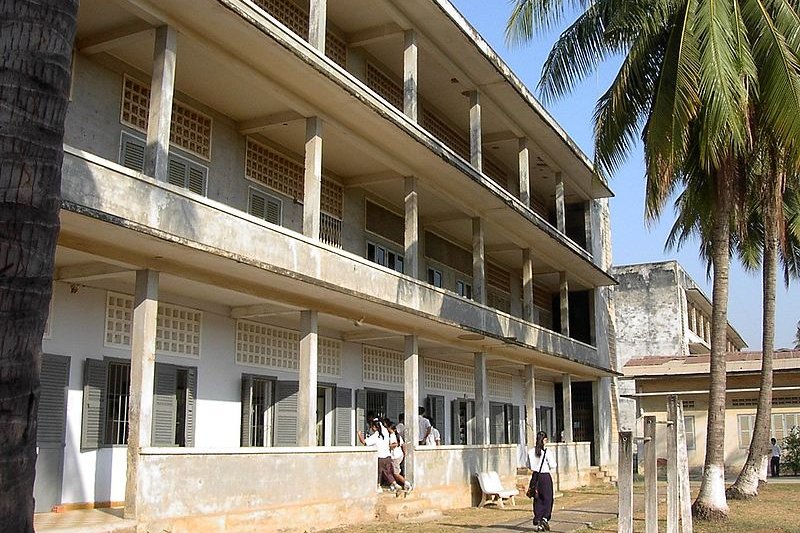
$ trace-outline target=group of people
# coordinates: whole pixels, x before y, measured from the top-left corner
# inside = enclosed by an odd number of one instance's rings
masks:
[[[412,485],[403,475],[403,461],[405,456],[407,431],[404,421],[404,415],[400,413],[397,425],[387,418],[378,418],[372,413],[367,413],[370,434],[366,436],[359,430],[358,437],[361,444],[375,447],[378,454],[378,490],[382,492],[381,485],[387,483],[391,492],[412,491]],[[534,531],[549,531],[553,505],[553,483],[551,474],[556,468],[556,459],[552,453],[548,454],[546,446],[548,439],[547,432],[541,431],[537,433],[535,446],[529,450],[528,457],[532,474],[526,494],[532,499]],[[441,437],[432,420],[426,416],[424,408],[420,408],[419,414],[418,445],[440,445]]]

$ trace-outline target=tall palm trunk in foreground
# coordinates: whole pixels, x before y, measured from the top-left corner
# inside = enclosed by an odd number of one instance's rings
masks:
[[[37,416],[42,339],[50,302],[55,248],[59,228],[60,186],[64,124],[70,78],[71,56],[77,18],[78,0],[0,0],[0,180],[0,531],[7,533],[33,532],[33,485],[35,473]]]

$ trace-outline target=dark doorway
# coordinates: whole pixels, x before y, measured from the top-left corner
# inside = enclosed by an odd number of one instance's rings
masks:
[[[573,430],[573,437],[576,442],[590,442],[591,465],[597,465],[595,450],[594,419],[593,394],[592,382],[573,382],[572,388]]]

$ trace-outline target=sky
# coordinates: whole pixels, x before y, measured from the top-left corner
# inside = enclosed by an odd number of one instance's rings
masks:
[[[688,242],[679,250],[665,250],[666,239],[675,218],[673,210],[668,206],[658,221],[646,222],[644,216],[644,169],[642,148],[641,144],[632,151],[627,163],[610,179],[610,186],[616,196],[610,200],[612,229],[613,260],[615,265],[661,261],[676,259],[710,298],[712,285],[704,262],[699,258],[697,242]],[[507,0],[450,0],[530,89],[535,95],[543,63],[559,32],[541,36],[524,47],[509,49],[504,43],[504,30],[510,8]],[[593,157],[592,120],[594,106],[598,98],[608,87],[618,68],[618,63],[611,62],[600,66],[597,73],[559,101],[543,105],[589,157]],[[760,271],[746,272],[734,259],[731,263],[728,320],[749,346],[744,349],[759,351],[761,347],[762,300]],[[777,290],[775,348],[792,348],[800,315],[800,281],[796,281],[787,289],[783,283],[781,274]]]

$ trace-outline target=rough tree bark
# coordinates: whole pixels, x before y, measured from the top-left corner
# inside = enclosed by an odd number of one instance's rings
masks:
[[[33,486],[35,474],[37,414],[42,341],[51,295],[54,256],[59,227],[60,187],[64,124],[70,83],[72,49],[77,21],[78,0],[0,0],[0,180],[0,532],[33,532]]]

